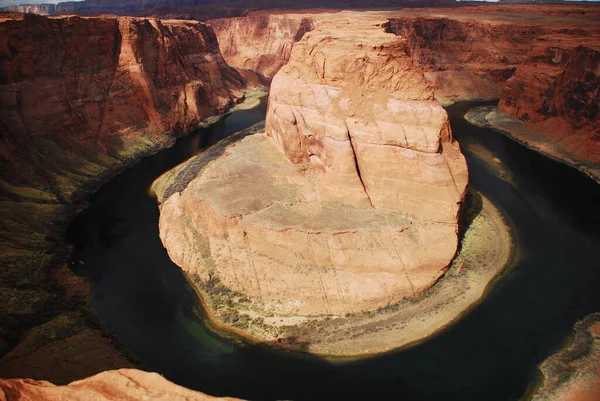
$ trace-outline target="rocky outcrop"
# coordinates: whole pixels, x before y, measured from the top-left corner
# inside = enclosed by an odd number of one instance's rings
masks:
[[[587,316],[575,325],[573,338],[566,347],[544,361],[540,367],[544,377],[543,383],[536,391],[531,401],[594,401],[600,399],[600,313],[595,313]]]
[[[0,380],[0,401],[23,400],[47,401],[62,400],[85,401],[135,400],[212,401],[233,401],[238,400],[233,398],[220,398],[209,396],[200,392],[190,390],[172,383],[157,373],[150,373],[132,369],[123,369],[112,371],[107,371],[85,379],[73,382],[67,385],[56,386],[46,381],[38,381],[27,379]]]
[[[100,332],[87,304],[89,289],[85,282],[72,274],[66,265],[68,247],[63,242],[66,224],[82,206],[84,196],[113,174],[145,155],[171,145],[175,135],[193,127],[207,117],[224,111],[243,97],[244,81],[222,58],[212,28],[197,22],[128,18],[49,18],[31,15],[3,15],[0,23],[0,262],[3,267],[0,279],[0,377],[42,377],[63,383],[107,369],[130,366],[122,351],[114,350],[114,342]]]
[[[225,110],[242,97],[243,79],[223,61],[212,28],[199,23],[126,18],[115,19],[46,18],[26,15],[24,19],[3,21],[0,26],[3,40],[0,67],[0,124],[2,128],[3,158],[2,180],[14,185],[43,181],[38,187],[61,191],[47,172],[50,160],[22,161],[33,156],[22,150],[28,143],[59,140],[64,142],[64,146],[57,144],[60,149],[76,155],[78,145],[105,153],[118,152],[123,142],[133,138],[144,137],[151,141],[160,141],[162,135],[185,131],[206,117]],[[34,152],[43,147],[36,147],[27,150]]]
[[[215,29],[221,51],[228,64],[236,68],[252,70],[261,74],[268,78],[272,78],[282,66],[288,62],[290,56],[293,43],[301,39],[304,34],[314,28],[314,20],[311,15],[291,14],[273,14],[261,13],[245,17],[227,19],[211,20],[207,22]]]
[[[537,39],[529,52],[525,61],[507,82],[499,105],[499,109],[524,121],[537,122],[556,117],[563,119],[578,128],[597,123],[600,117],[600,102],[598,98],[600,90],[600,36],[562,35],[547,35]]]
[[[498,110],[487,118],[495,126],[508,132],[520,140],[556,158],[583,170],[599,182],[600,179],[600,35],[548,35],[538,38],[530,50],[524,63],[519,66],[514,76],[507,81]]]
[[[337,316],[374,310],[419,297],[441,278],[455,254],[458,242],[457,221],[467,183],[466,164],[457,143],[453,141],[445,111],[433,99],[433,90],[405,50],[405,40],[385,33],[374,18],[341,13],[318,27],[294,45],[289,63],[273,78],[265,133],[231,140],[168,174],[154,186],[161,202],[160,234],[171,258],[195,279],[208,296],[218,320],[227,324],[241,319],[230,316],[230,305],[238,305],[237,312],[289,322],[321,319],[322,315]],[[244,329],[260,339],[274,339],[281,335],[276,324],[252,325]],[[351,348],[350,354],[364,351]]]

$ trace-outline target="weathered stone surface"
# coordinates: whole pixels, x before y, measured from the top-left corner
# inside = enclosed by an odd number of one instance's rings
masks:
[[[446,113],[433,98],[433,90],[406,52],[404,39],[385,33],[376,19],[342,13],[308,33],[294,45],[289,63],[278,72],[272,83],[266,123],[266,136],[261,133],[219,145],[209,154],[200,156],[164,178],[175,190],[160,182],[155,185],[161,202],[160,234],[171,258],[206,291],[215,308],[215,299],[226,292],[252,314],[300,318],[357,313],[392,305],[406,298],[417,298],[442,276],[456,252],[458,215],[467,184],[466,164],[457,143],[453,142]],[[180,185],[178,180],[194,175],[189,185]],[[260,337],[254,329],[251,334]]]
[[[454,101],[478,99],[496,99],[501,97],[505,81],[512,76],[516,68],[526,60],[528,51],[538,36],[552,33],[575,34],[583,35],[598,32],[598,12],[596,8],[564,5],[538,7],[533,5],[506,5],[483,7],[463,7],[452,9],[422,9],[406,10],[391,18],[386,29],[407,39],[410,53],[425,73],[426,78],[435,88],[437,99],[445,103]]]
[[[136,400],[193,401],[208,401],[212,400],[233,401],[237,399],[227,397],[223,398],[212,397],[200,392],[190,390],[172,383],[157,373],[150,373],[132,369],[122,369],[118,370],[107,371],[85,379],[73,382],[67,385],[56,386],[47,381],[40,381],[25,379],[0,380],[0,401],[18,400],[27,401],[54,401],[61,400],[84,401]]]
[[[25,152],[16,150],[28,141],[61,139],[67,148],[74,149],[79,145],[109,153],[112,148],[118,147],[120,138],[143,136],[158,142],[161,134],[187,129],[208,116],[225,110],[242,96],[243,79],[222,59],[212,28],[199,23],[126,18],[52,18],[26,16],[17,20],[5,20],[0,23],[3,56],[0,62],[0,123],[3,146],[2,159],[11,166],[2,170],[2,178],[12,183],[32,181],[35,175],[43,174],[35,163],[21,163],[17,158]]]
[[[220,19],[207,21],[214,29],[216,33],[221,52],[228,64],[236,68],[252,70],[261,74],[268,78],[272,78],[282,66],[288,62],[290,56],[293,43],[301,39],[304,33],[314,29],[314,20],[310,14],[280,14],[258,13],[247,17]]]
[[[548,35],[538,38],[528,54],[527,59],[507,82],[497,111],[491,114],[488,118],[492,125],[505,131],[532,146],[587,173],[598,182],[600,179],[600,35]]]
[[[116,342],[103,335],[89,309],[89,287],[66,266],[69,249],[64,242],[66,225],[82,206],[84,196],[112,175],[142,157],[171,145],[174,136],[241,100],[245,84],[237,72],[227,65],[220,54],[213,29],[197,22],[130,18],[56,18],[3,14],[0,18],[0,234],[0,377],[44,377],[61,384],[109,369],[133,366],[122,349],[115,348]]]

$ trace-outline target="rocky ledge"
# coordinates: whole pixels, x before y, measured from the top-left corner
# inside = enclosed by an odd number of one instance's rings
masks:
[[[56,386],[47,381],[38,381],[30,379],[24,379],[0,380],[0,401],[23,400],[48,401],[61,400],[80,401],[145,400],[184,401],[234,401],[239,399],[229,398],[218,398],[209,396],[200,392],[190,390],[172,383],[157,373],[150,373],[132,369],[119,369],[121,370],[106,371],[91,377],[61,386]]]
[[[342,13],[329,23],[323,23],[294,45],[290,60],[273,79],[265,130],[254,135],[243,133],[224,142],[159,179],[153,187],[161,203],[160,234],[170,256],[197,284],[218,323],[257,339],[315,353],[352,355],[379,352],[416,340],[411,336],[382,337],[373,330],[354,337],[354,342],[328,337],[326,342],[312,338],[308,327],[333,333],[330,321],[358,315],[356,326],[369,321],[369,313],[390,308],[397,312],[400,302],[420,299],[444,275],[456,254],[458,243],[458,222],[468,180],[465,160],[452,137],[446,113],[433,98],[433,90],[407,53],[404,39],[387,33],[372,18]],[[459,312],[418,331],[420,335],[429,334],[456,317]],[[347,322],[338,321],[338,333]],[[354,334],[362,330],[354,326]]]

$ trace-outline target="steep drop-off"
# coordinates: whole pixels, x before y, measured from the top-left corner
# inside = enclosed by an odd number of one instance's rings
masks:
[[[405,299],[418,299],[442,277],[456,253],[458,241],[458,216],[465,194],[467,179],[466,162],[452,137],[446,113],[433,98],[433,91],[419,69],[405,51],[405,40],[387,33],[371,17],[342,13],[319,25],[294,45],[290,60],[273,79],[264,134],[236,137],[160,178],[154,188],[161,202],[160,233],[171,258],[200,286],[219,322],[236,327],[250,316],[262,320],[240,328],[258,339],[286,341],[295,324],[323,323],[323,315],[333,317],[367,312],[394,305]],[[345,347],[330,339],[318,344],[303,344],[307,336],[299,334],[289,346],[319,353],[360,354],[401,346],[395,341],[383,341],[359,348]]]
[[[63,240],[66,224],[83,204],[84,196],[113,174],[144,155],[170,145],[175,135],[190,129],[209,116],[223,112],[242,99],[245,83],[238,73],[227,65],[220,54],[213,30],[206,25],[187,21],[166,21],[130,18],[49,18],[37,16],[5,15],[0,22],[0,223],[1,232],[0,262],[3,267],[0,278],[0,377],[43,377],[62,384],[106,369],[131,366],[108,338],[103,337],[87,306],[89,287],[66,267],[68,249]]]
[[[407,39],[410,53],[423,69],[428,80],[436,89],[436,98],[444,104],[454,101],[480,99],[497,99],[502,95],[504,84],[513,74],[518,66],[526,60],[528,51],[539,36],[551,33],[576,34],[580,35],[599,31],[594,19],[598,16],[593,7],[574,10],[572,6],[549,7],[557,12],[552,15],[542,15],[545,7],[527,6],[506,6],[502,7],[469,7],[453,9],[435,9],[403,11],[400,15],[392,17],[386,26],[387,30]],[[588,13],[591,17],[585,18]]]
[[[268,78],[272,78],[282,66],[288,62],[294,42],[300,40],[304,34],[314,28],[314,20],[312,16],[300,14],[270,14],[262,13],[246,17],[206,21],[215,29],[221,52],[228,64],[236,68],[252,70],[261,74]]]
[[[537,39],[528,54],[525,62],[519,66],[514,76],[507,81],[497,111],[488,116],[488,120],[496,127],[508,132],[517,138],[551,156],[571,164],[592,176],[596,181],[600,181],[600,35],[547,35]]]

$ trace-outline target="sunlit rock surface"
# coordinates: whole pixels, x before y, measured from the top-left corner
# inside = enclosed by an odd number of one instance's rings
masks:
[[[190,390],[172,383],[157,373],[150,373],[133,369],[119,369],[121,370],[106,371],[91,377],[61,386],[57,386],[47,381],[40,381],[25,379],[0,380],[0,401],[18,400],[25,401],[56,401],[60,400],[83,401],[161,400],[168,401],[234,401],[239,399],[213,397],[200,392]]]
[[[457,221],[467,183],[466,164],[457,143],[453,141],[445,111],[433,99],[433,91],[420,70],[406,53],[404,39],[384,32],[380,20],[342,13],[316,27],[294,45],[289,62],[273,79],[266,123],[266,133],[234,138],[167,174],[154,185],[161,204],[160,234],[171,257],[215,300],[221,293],[234,294],[235,301],[258,316],[313,317],[371,311],[410,298],[417,299],[442,276],[454,256],[458,242]]]
[[[0,377],[42,377],[62,384],[107,369],[134,366],[122,349],[116,349],[114,339],[102,334],[99,323],[89,309],[90,285],[72,273],[67,266],[69,248],[64,242],[66,227],[76,212],[82,208],[85,196],[114,174],[144,156],[170,146],[176,134],[182,134],[209,116],[223,112],[242,99],[245,82],[222,58],[212,28],[196,22],[133,18],[49,18],[31,15],[1,14],[0,19],[0,229],[2,239],[0,243]]]

